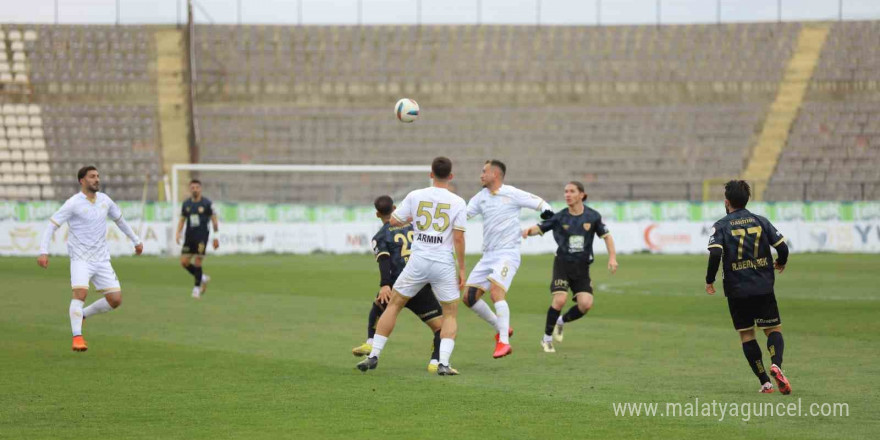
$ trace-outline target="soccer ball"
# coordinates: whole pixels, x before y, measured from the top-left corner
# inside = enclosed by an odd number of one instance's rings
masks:
[[[413,122],[418,118],[420,110],[418,103],[415,100],[404,98],[398,101],[395,106],[395,113],[398,120],[402,122],[409,123]]]

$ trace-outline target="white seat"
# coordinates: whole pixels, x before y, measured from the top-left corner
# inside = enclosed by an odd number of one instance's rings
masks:
[[[43,151],[46,147],[45,140],[42,138],[36,138],[38,139],[34,139],[34,144],[33,144],[35,149],[43,149]]]
[[[0,83],[4,82],[9,83],[13,82],[13,78],[11,74],[4,72],[0,74]]]
[[[6,135],[9,138],[16,138],[20,137],[19,134],[19,128],[14,126],[7,126]]]
[[[0,61],[0,72],[10,72],[11,70],[10,65],[6,62],[4,61]]]
[[[42,197],[45,199],[51,199],[55,197],[54,189],[50,186],[44,186],[42,189]]]
[[[4,31],[0,30],[0,43],[1,41],[6,39],[6,33]]]
[[[2,109],[2,114],[6,115],[7,114],[13,114],[14,112],[15,106],[12,104],[3,104]]]
[[[23,138],[30,138],[31,132],[29,128],[27,127],[19,127],[17,131],[18,131],[18,137]]]
[[[42,138],[44,137],[44,133],[42,128],[37,127],[35,128],[31,128],[31,137],[34,138]]]
[[[22,139],[21,144],[22,148],[26,150],[33,150],[34,146],[33,139],[29,138],[26,138]]]
[[[0,173],[8,174],[12,172],[12,166],[11,162],[0,162]]]
[[[28,192],[27,193],[27,197],[34,199],[36,199],[40,198],[40,193],[41,191],[39,186],[33,186],[27,188]],[[38,179],[35,179],[35,183],[38,182]]]
[[[28,108],[26,104],[16,104],[14,107],[14,113],[20,115],[28,114],[27,113],[27,108]]]
[[[21,126],[25,126],[29,125],[29,119],[27,115],[19,115],[17,118],[17,125]]]
[[[32,41],[36,40],[38,35],[36,31],[32,30],[26,30],[24,33],[24,40],[28,41]]]
[[[7,138],[0,138],[0,149],[5,150],[9,148],[9,145],[7,140],[5,139]]]
[[[24,151],[23,156],[23,160],[28,161],[32,161],[36,160],[36,155],[34,151],[33,151],[27,150],[29,151]]]
[[[16,30],[11,30],[8,34],[8,38],[13,41],[20,40],[22,39],[22,35],[20,31]]]
[[[39,182],[39,178],[40,177],[35,174],[26,174],[25,177],[25,183],[30,184],[38,184]]]
[[[25,62],[27,58],[24,52],[14,52],[13,55],[13,61],[20,62]]]
[[[50,168],[47,162],[41,162],[37,164],[38,173],[48,175],[50,172]]]
[[[48,185],[46,184],[51,184],[51,178],[48,174],[44,173],[38,176],[38,182],[41,184]]]
[[[4,124],[8,126],[12,126],[17,125],[17,120],[15,116],[11,114],[7,114],[9,115],[4,116]]]
[[[9,141],[9,147],[12,149],[19,150],[22,148],[21,145],[21,139],[17,138],[11,138]]]
[[[13,162],[12,165],[12,173],[15,174],[24,174],[25,171],[24,167],[24,163],[19,161],[20,162]]]
[[[42,127],[43,123],[41,116],[37,115],[33,115],[35,116],[30,116],[29,123],[29,125],[37,127]]]
[[[6,62],[8,59],[6,52],[4,50],[0,50],[0,61]]]
[[[48,172],[49,168],[48,163],[44,163],[48,161],[48,152],[44,150],[36,150],[35,152],[36,156],[36,160],[42,162],[45,166],[46,172]]]
[[[28,114],[33,115],[40,115],[41,113],[41,109],[39,105],[35,104],[30,104],[28,107]]]
[[[16,73],[14,77],[13,82],[18,83],[28,83],[29,79],[29,78],[26,74],[22,73]]]
[[[11,160],[10,153],[9,151],[4,149],[0,149],[0,161],[7,161]]]
[[[5,176],[0,176],[0,199],[4,199],[9,198],[9,196],[7,190],[7,186],[3,185],[2,186],[2,181]]]
[[[24,46],[23,42],[19,41],[13,41],[11,45],[10,46],[13,52],[14,51],[24,51]]]

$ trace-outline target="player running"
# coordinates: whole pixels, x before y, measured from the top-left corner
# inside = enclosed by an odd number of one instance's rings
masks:
[[[137,255],[142,253],[144,245],[124,219],[120,209],[110,197],[100,191],[100,176],[95,166],[86,166],[79,170],[77,176],[82,190],[67,200],[59,210],[50,217],[50,221],[42,235],[40,245],[40,254],[37,260],[38,265],[43,268],[48,268],[49,261],[48,250],[54,232],[67,221],[69,227],[67,245],[70,261],[71,286],[73,291],[69,311],[73,339],[72,350],[76,352],[84,352],[89,348],[82,335],[82,325],[85,318],[110,311],[119,307],[122,301],[121,286],[110,261],[110,254],[106,239],[107,233],[107,217],[111,218],[133,244]],[[104,297],[83,308],[89,288],[90,281]]]
[[[541,344],[546,353],[555,353],[554,341],[559,342],[563,340],[563,324],[582,318],[592,307],[594,301],[589,269],[593,261],[593,238],[597,235],[604,240],[609,255],[608,268],[613,275],[618,267],[614,242],[599,213],[584,205],[587,195],[581,182],[571,181],[564,187],[564,197],[568,207],[558,212],[552,218],[522,231],[523,238],[552,230],[558,246],[553,266],[553,277],[550,287],[553,298],[547,313],[545,332]],[[565,303],[569,288],[574,293],[573,299],[576,303],[560,318],[560,312]]]
[[[533,209],[541,212],[541,218],[546,220],[553,216],[552,208],[539,197],[511,186],[503,184],[506,172],[505,164],[497,160],[489,160],[483,166],[480,178],[483,189],[468,202],[467,209],[468,220],[480,214],[483,218],[483,253],[480,260],[470,273],[466,283],[467,291],[463,303],[496,329],[496,344],[493,357],[500,358],[510,354],[512,350],[509,340],[512,330],[510,326],[510,310],[505,296],[520,265],[521,226],[519,220],[519,215],[522,208]],[[488,289],[495,308],[494,314],[487,303],[480,298]]]
[[[214,233],[218,234],[218,220],[213,208],[211,200],[202,196],[202,188],[200,180],[192,179],[189,186],[191,197],[183,202],[180,217],[175,236],[176,243],[180,244],[182,230],[186,224],[185,238],[182,249],[180,262],[182,267],[193,275],[195,283],[192,292],[192,297],[198,299],[205,293],[210,277],[204,274],[202,266],[209,237],[208,220],[210,219]],[[219,246],[219,240],[215,237],[212,244],[215,251]]]
[[[398,314],[408,301],[428,283],[441,304],[443,317],[439,355],[438,376],[455,375],[459,373],[449,365],[457,329],[457,305],[461,290],[464,286],[465,253],[466,205],[463,199],[447,190],[449,182],[453,177],[451,161],[443,156],[433,159],[430,175],[434,186],[410,192],[391,216],[390,225],[397,227],[412,223],[414,230],[410,259],[393,285],[392,296],[379,320],[369,356],[356,366],[363,372],[377,367],[379,356],[395,325]]]
[[[383,226],[372,239],[372,247],[378,263],[380,272],[380,290],[373,304],[368,317],[367,339],[365,343],[352,349],[353,356],[364,356],[370,353],[378,319],[385,310],[385,306],[391,297],[391,289],[409,259],[411,243],[414,236],[412,225],[394,227],[389,224],[391,215],[396,207],[390,196],[384,195],[375,199],[376,216],[382,220]],[[442,308],[428,285],[426,285],[404,306],[409,309],[430,328],[434,335],[433,350],[428,366],[428,371],[432,373],[437,371],[439,360],[440,332],[442,321]]]
[[[746,181],[732,180],[725,185],[725,206],[727,215],[714,224],[708,246],[710,252],[705,289],[710,296],[715,294],[714,284],[719,265],[723,262],[723,286],[734,328],[739,332],[744,354],[753,372],[761,383],[760,393],[772,393],[774,390],[763,364],[761,348],[756,340],[754,326],[761,328],[767,337],[767,346],[772,361],[770,372],[782,394],[790,394],[792,389],[788,380],[781,370],[784,346],[780,317],[774,291],[775,276],[774,268],[782,273],[787,263],[789,251],[784,238],[768,220],[745,209],[750,197],[750,187]],[[771,246],[777,249],[778,259],[774,262],[770,250]]]

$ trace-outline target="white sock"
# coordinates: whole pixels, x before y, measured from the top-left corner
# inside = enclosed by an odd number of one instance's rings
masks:
[[[499,342],[506,344],[509,344],[509,333],[510,311],[508,303],[504,300],[493,303],[498,317],[496,328],[499,334]]]
[[[454,339],[444,338],[440,341],[439,358],[439,363],[443,365],[449,366],[450,357],[454,348],[455,343]]]
[[[471,308],[477,315],[488,323],[497,330],[497,326],[498,318],[486,302],[481,299],[477,301]],[[497,302],[496,307],[497,309]]]
[[[208,276],[207,275],[203,273],[202,278],[201,276],[201,281],[204,282],[208,280]]]
[[[561,326],[565,325],[564,324],[564,320],[563,322],[562,316],[559,316],[557,320],[556,325]]]
[[[372,349],[368,357],[376,357],[378,358],[386,343],[388,339],[387,337],[377,334],[375,334],[373,340],[372,345]]]
[[[69,318],[70,316],[72,335],[75,336],[82,336],[82,329],[83,311],[84,301],[72,299],[70,304],[69,311]]]
[[[546,335],[546,333],[543,337],[542,341],[545,342],[551,342],[552,340],[552,336],[550,335]]]
[[[365,343],[371,345],[372,345],[373,341],[373,338],[368,338]]]
[[[95,315],[108,312],[113,310],[112,306],[108,302],[105,298],[101,298],[90,305],[83,310],[83,317],[87,318]]]

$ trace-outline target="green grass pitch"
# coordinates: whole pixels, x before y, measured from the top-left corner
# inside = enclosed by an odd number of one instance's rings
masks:
[[[494,331],[463,307],[452,364],[463,373],[457,377],[437,377],[426,372],[431,340],[429,330],[405,310],[375,372],[358,373],[350,349],[364,340],[366,314],[378,284],[376,265],[371,256],[245,256],[209,257],[204,268],[214,278],[204,300],[190,299],[191,279],[174,258],[119,258],[112,261],[122,282],[124,301],[120,310],[88,320],[83,328],[91,349],[86,353],[70,352],[68,261],[53,257],[48,272],[38,268],[33,258],[1,258],[0,271],[3,289],[0,324],[0,438],[269,438],[485,439],[504,438],[759,438],[786,439],[872,438],[880,431],[880,255],[805,255],[795,254],[776,284],[786,344],[785,369],[795,389],[791,396],[757,394],[758,384],[744,360],[723,296],[709,297],[703,292],[704,256],[621,256],[618,275],[608,275],[601,255],[593,268],[597,304],[587,317],[566,327],[566,339],[551,356],[538,347],[547,308],[552,256],[525,257],[510,294],[514,354],[498,361],[491,358]],[[797,402],[809,403],[847,403],[849,417],[724,417],[615,417],[612,402],[633,402]],[[99,298],[93,291],[86,303]]]

